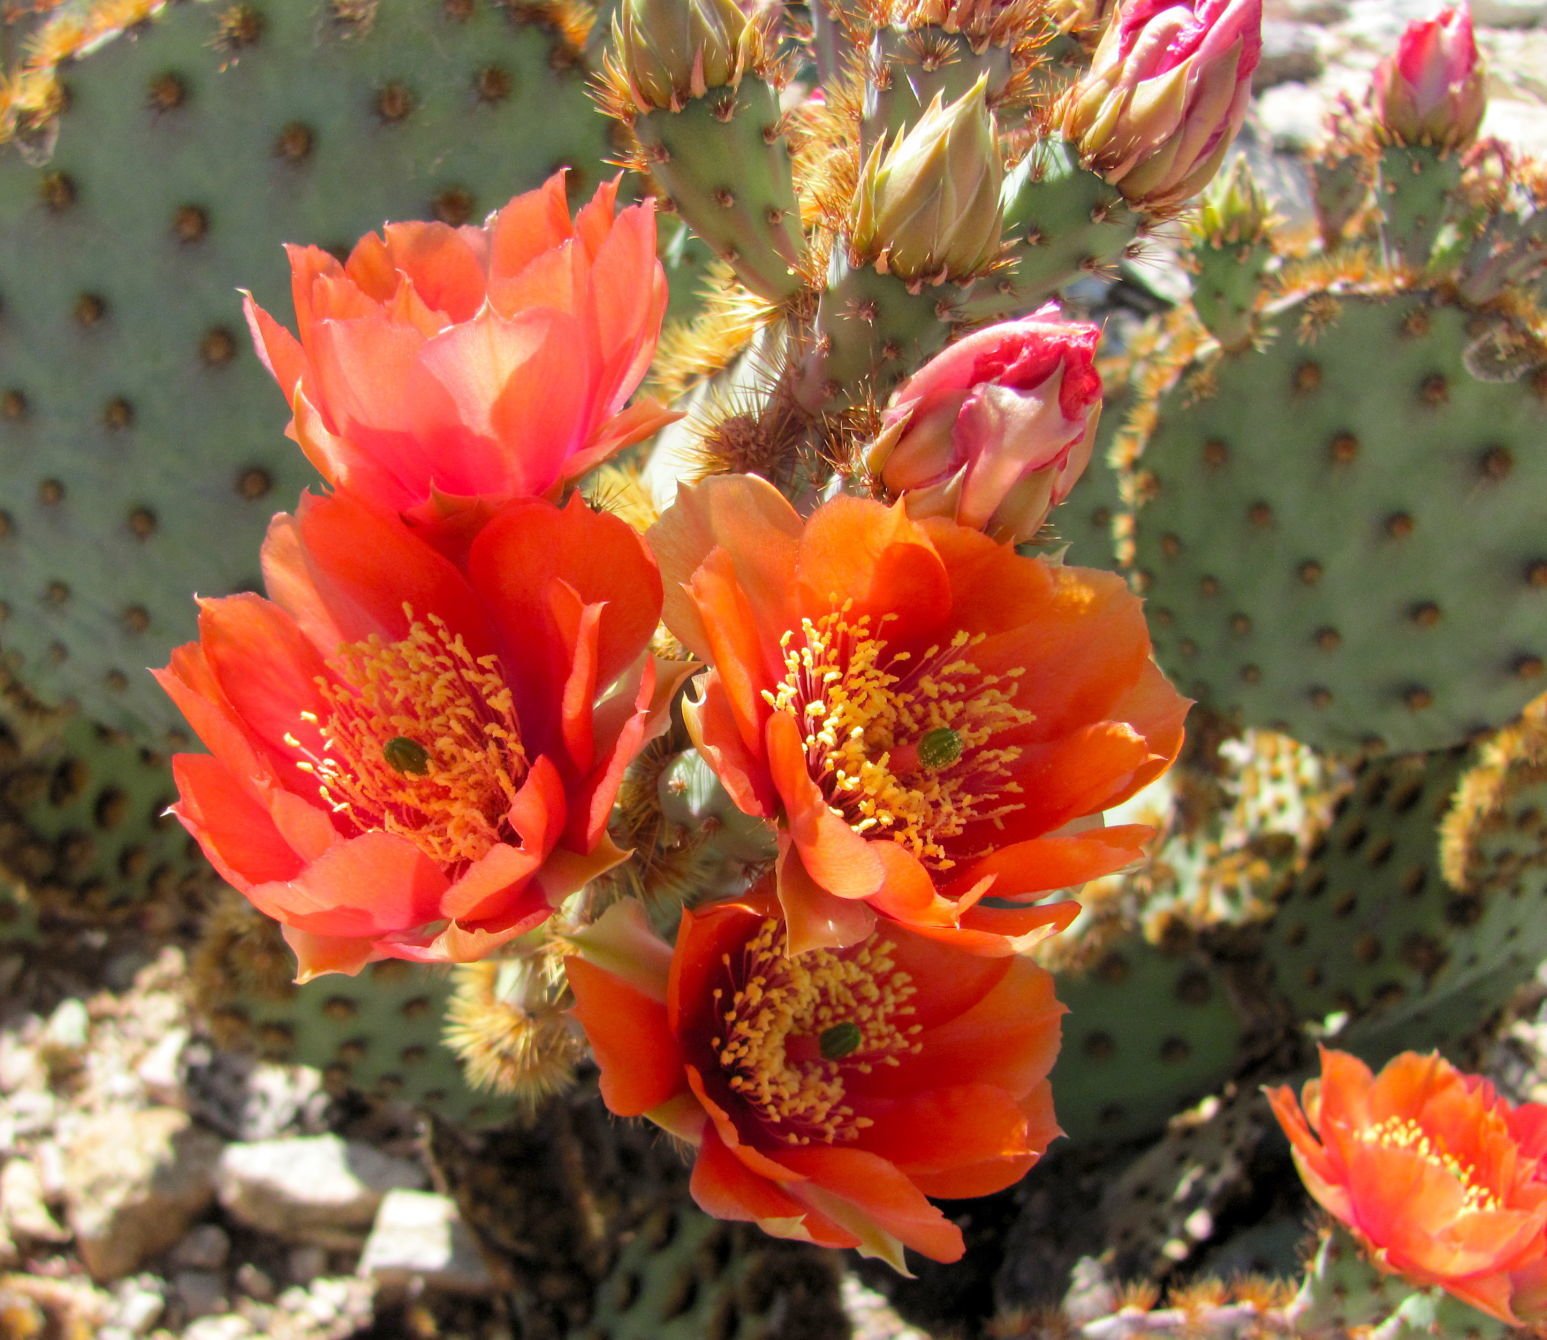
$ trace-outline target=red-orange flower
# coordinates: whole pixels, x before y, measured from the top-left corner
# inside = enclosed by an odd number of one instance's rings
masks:
[[[1316,1201],[1363,1240],[1379,1268],[1446,1291],[1506,1323],[1547,1320],[1547,1312],[1521,1313],[1522,1303],[1539,1304],[1547,1252],[1547,1183],[1540,1160],[1547,1146],[1544,1110],[1534,1105],[1513,1110],[1484,1080],[1459,1072],[1436,1054],[1405,1053],[1391,1060],[1377,1076],[1352,1055],[1323,1048],[1321,1077],[1304,1085],[1301,1107],[1288,1086],[1267,1092],[1275,1114],[1290,1139],[1297,1168]]]
[[[877,1255],[902,1270],[904,1246],[946,1262],[964,1254],[962,1234],[926,1197],[975,1197],[1004,1188],[1026,1173],[1058,1133],[1047,1077],[1058,1052],[1061,1013],[1049,974],[1024,957],[964,954],[891,924],[851,947],[789,956],[777,903],[766,884],[744,898],[685,912],[674,951],[653,936],[638,903],[619,903],[577,938],[580,955],[566,960],[577,1012],[600,1066],[602,1097],[618,1115],[642,1115],[697,1147],[691,1189],[699,1206],[716,1217],[757,1222],[767,1233]]]
[[[740,809],[780,822],[779,896],[789,920],[792,950],[854,943],[869,934],[879,914],[984,953],[1011,953],[1068,922],[1074,905],[1034,906],[1037,899],[1140,860],[1150,830],[1141,824],[1101,829],[1100,814],[1164,771],[1180,747],[1186,706],[1153,664],[1140,604],[1118,576],[1028,558],[946,518],[911,520],[900,506],[842,497],[820,507],[805,524],[770,485],[749,477],[725,476],[686,490],[648,537],[663,567],[667,626],[710,667],[688,721],[699,747]]]
[[[660,579],[640,538],[617,518],[534,499],[515,501],[495,514],[473,544],[465,574],[394,519],[343,495],[303,499],[296,516],[276,516],[262,554],[270,599],[244,594],[201,603],[199,641],[179,647],[159,679],[212,753],[176,756],[177,813],[222,877],[283,927],[304,979],[325,971],[354,972],[374,958],[468,961],[546,919],[552,904],[622,857],[606,836],[606,823],[621,775],[654,720],[657,675],[644,650],[659,617]]]
[[[674,415],[649,398],[623,409],[651,362],[668,298],[651,204],[634,205],[614,215],[618,182],[605,183],[571,221],[560,172],[539,189],[516,197],[479,228],[403,222],[360,240],[344,265],[316,247],[288,247],[299,340],[247,297],[245,309],[259,355],[285,393],[294,414],[290,432],[325,479],[378,506],[426,523],[522,496],[550,496],[612,453],[651,434]]]

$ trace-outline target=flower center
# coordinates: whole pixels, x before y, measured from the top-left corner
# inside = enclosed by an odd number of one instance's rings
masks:
[[[439,616],[417,621],[405,605],[411,628],[403,639],[388,643],[378,635],[341,647],[329,663],[332,678],[318,680],[328,711],[325,721],[309,711],[301,719],[321,729],[322,753],[308,751],[293,734],[285,742],[305,755],[298,767],[315,777],[322,800],[361,831],[387,831],[405,836],[435,861],[454,866],[476,861],[495,845],[513,837],[506,815],[528,768],[511,691],[495,655],[474,658],[460,634],[453,635]]]
[[[1377,1145],[1381,1147],[1415,1151],[1428,1165],[1447,1172],[1460,1182],[1464,1190],[1463,1211],[1497,1211],[1505,1207],[1492,1188],[1480,1183],[1476,1168],[1452,1154],[1443,1144],[1410,1117],[1390,1116],[1375,1124],[1361,1129],[1357,1137],[1361,1143]]]
[[[1000,674],[985,674],[969,655],[986,637],[962,631],[919,654],[892,650],[867,615],[851,617],[852,601],[781,637],[785,677],[764,699],[775,710],[791,715],[802,728],[808,766],[830,806],[858,831],[886,835],[938,870],[957,864],[948,844],[972,823],[998,820],[1022,806],[1012,770],[1021,752],[1017,746],[994,746],[995,737],[1034,718],[1014,701],[1019,668]],[[955,850],[956,857],[980,854]],[[898,617],[888,613],[879,626]]]
[[[716,1011],[725,1028],[711,1041],[730,1088],[755,1112],[774,1137],[788,1144],[835,1143],[855,1139],[871,1122],[846,1102],[845,1074],[869,1075],[878,1066],[897,1066],[901,1056],[918,1052],[921,1025],[908,1023],[917,989],[909,975],[896,968],[893,945],[876,939],[842,953],[820,948],[790,958],[783,924],[769,917],[743,948],[739,972],[728,954],[722,959],[731,977],[731,987],[715,989]]]

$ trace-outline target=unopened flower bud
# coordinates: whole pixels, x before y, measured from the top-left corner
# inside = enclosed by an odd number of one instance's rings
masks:
[[[748,47],[750,21],[733,0],[625,0],[614,22],[613,42],[618,73],[626,83],[636,105],[643,110],[680,108],[689,98],[703,96],[708,90],[738,83]]]
[[[1033,538],[1054,506],[1066,497],[1090,459],[1103,388],[1093,360],[1100,332],[1094,325],[1064,321],[1051,303],[1029,317],[978,330],[941,352],[899,389],[866,460],[870,470],[913,517],[945,516],[1009,543]]]
[[[1260,57],[1262,0],[1129,0],[1111,19],[1087,73],[1068,93],[1061,116],[1061,132],[1078,146],[1084,163],[1121,191],[1129,203],[1154,210],[1175,207],[1196,193],[1212,178],[1244,119],[1252,74]]]
[[[1382,62],[1375,72],[1372,91],[1373,112],[1383,138],[1400,145],[1433,147],[1445,150],[1463,149],[1474,142],[1485,111],[1484,79],[1468,6],[1464,3],[1444,10],[1435,19],[1410,23],[1400,38],[1396,53]]]
[[[1267,199],[1252,173],[1245,155],[1236,158],[1228,172],[1215,178],[1205,190],[1199,202],[1199,212],[1191,231],[1202,243],[1215,247],[1249,245],[1266,239],[1272,216]]]
[[[1004,172],[996,130],[986,101],[986,76],[949,107],[937,97],[917,123],[887,145],[878,145],[862,169],[853,204],[851,250],[859,262],[871,262],[906,279],[945,277],[965,280],[984,268],[998,254],[1003,230],[999,198]]]

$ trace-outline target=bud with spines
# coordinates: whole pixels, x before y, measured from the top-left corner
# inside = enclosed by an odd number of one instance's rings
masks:
[[[680,110],[689,99],[703,96],[711,89],[736,86],[760,35],[752,23],[732,0],[625,0],[613,22],[614,73],[639,111]]]
[[[887,144],[878,144],[861,170],[851,213],[850,257],[855,264],[869,264],[909,281],[965,280],[984,270],[998,254],[1002,235],[1000,203],[1003,164],[994,121],[986,100],[987,79],[981,78],[968,92],[948,107],[937,97],[916,125]]]
[[[1273,218],[1265,197],[1252,174],[1246,157],[1238,157],[1228,172],[1216,178],[1203,193],[1198,215],[1190,227],[1193,242],[1191,260],[1196,276],[1193,293],[1193,307],[1209,331],[1228,349],[1241,349],[1251,342],[1254,332],[1253,315],[1263,276],[1273,254],[1269,238]]]
[[[1244,118],[1252,74],[1260,58],[1262,0],[1130,0],[1112,17],[1086,75],[1065,96],[1059,121],[1063,135],[1078,145],[1083,161],[1121,191],[1136,208],[1173,210],[1202,188],[1215,174]]]
[[[1370,98],[1379,136],[1385,142],[1411,147],[1430,147],[1444,151],[1462,150],[1474,143],[1483,118],[1486,101],[1483,72],[1466,3],[1442,10],[1435,19],[1410,23],[1399,40],[1397,51],[1376,67]]]

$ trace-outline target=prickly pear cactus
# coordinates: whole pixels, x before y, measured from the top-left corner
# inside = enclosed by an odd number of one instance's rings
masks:
[[[273,924],[232,894],[209,916],[191,964],[192,1002],[221,1046],[255,1053],[267,1060],[311,1065],[321,1070],[329,1089],[429,1108],[446,1118],[476,1127],[509,1119],[516,1109],[507,1098],[470,1084],[458,1057],[444,1038],[455,985],[450,973],[401,962],[374,963],[354,977],[335,975],[300,987],[293,984],[294,958]]]
[[[1483,380],[1468,370],[1466,352],[1478,337],[1478,314],[1433,292],[1400,292],[1388,283],[1355,288],[1307,286],[1261,310],[1256,344],[1236,353],[1189,340],[1179,321],[1164,365],[1148,372],[1121,442],[1133,498],[1131,563],[1149,599],[1158,656],[1180,685],[1212,707],[1326,749],[1438,750],[1511,720],[1539,690],[1547,648],[1547,560],[1534,503],[1547,487],[1542,398],[1531,381]],[[1536,332],[1520,331],[1522,353],[1547,368],[1547,346]]]
[[[751,1340],[755,1337],[797,1337],[846,1333],[848,1324],[838,1300],[836,1271],[823,1253],[794,1243],[771,1242],[741,1226],[718,1222],[686,1206],[662,1207],[649,1216],[626,1245],[598,1293],[590,1326],[579,1333],[579,1340],[692,1340],[702,1337]]]
[[[199,2],[142,6],[148,16],[124,33],[105,32],[55,71],[62,96],[39,126],[8,126],[18,142],[0,146],[0,643],[7,665],[44,701],[77,703],[88,716],[160,746],[177,715],[144,673],[195,630],[190,591],[212,596],[257,585],[256,553],[269,517],[314,478],[298,451],[281,437],[285,408],[243,331],[237,287],[249,287],[275,313],[286,313],[283,242],[300,239],[341,247],[390,218],[476,219],[566,165],[572,191],[588,191],[606,171],[608,125],[587,102],[580,13],[561,31],[524,21],[520,7],[487,1],[309,5]]]

